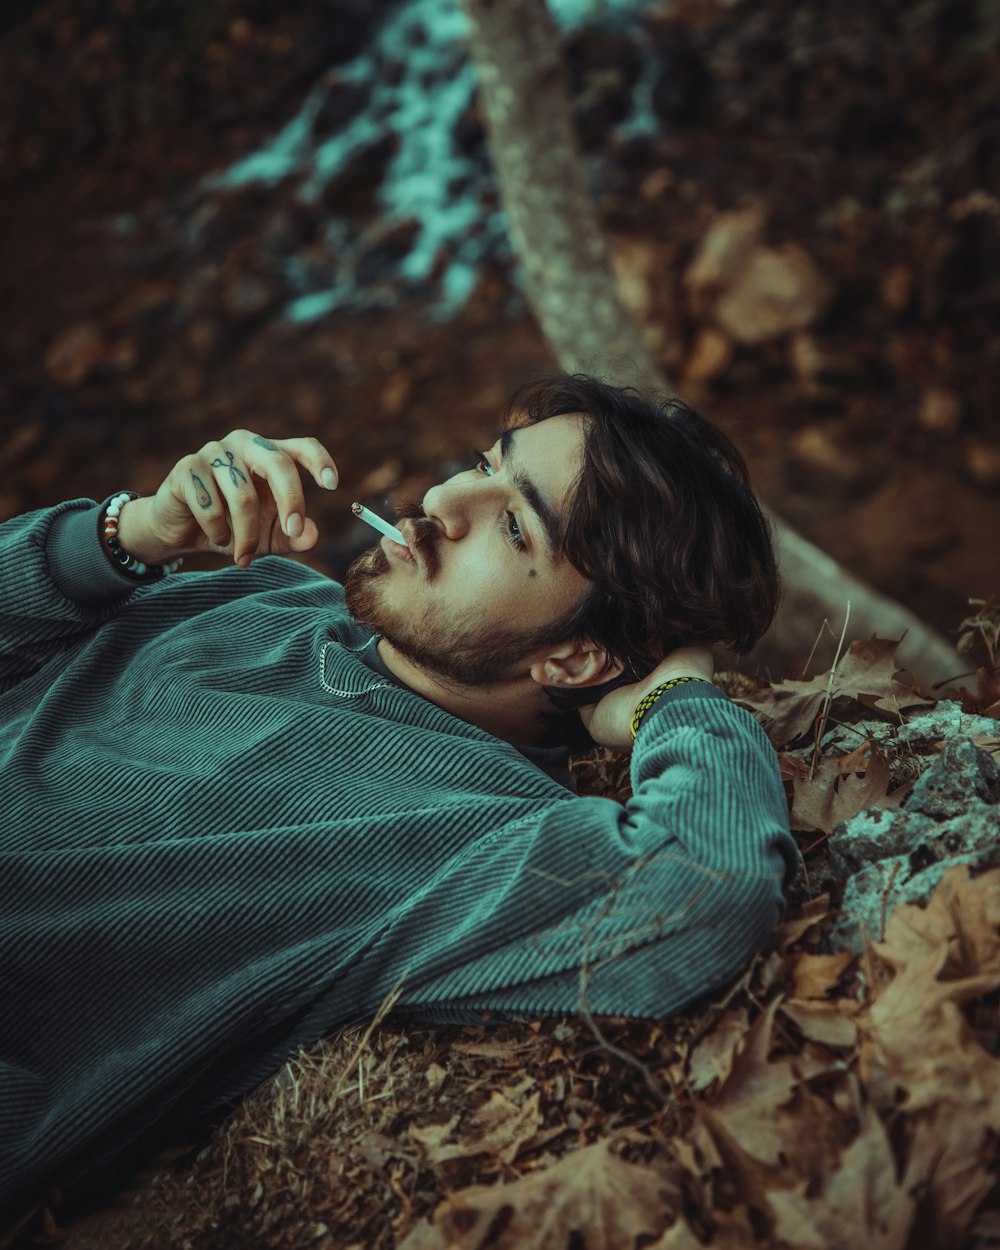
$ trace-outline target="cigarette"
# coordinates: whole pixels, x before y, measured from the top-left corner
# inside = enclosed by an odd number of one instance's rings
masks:
[[[397,529],[358,502],[354,502],[351,506],[352,512],[361,520],[404,547],[409,547],[402,533]]]

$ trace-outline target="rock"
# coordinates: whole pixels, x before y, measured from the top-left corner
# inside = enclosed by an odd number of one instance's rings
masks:
[[[936,820],[948,819],[966,811],[973,796],[987,804],[1000,803],[1000,768],[988,753],[975,745],[969,737],[957,736],[947,741],[943,751],[916,783],[901,807],[908,812],[920,812]]]
[[[77,387],[84,383],[107,354],[107,345],[101,328],[94,321],[83,321],[75,324],[57,336],[46,353],[45,366],[49,375],[57,384],[68,387]]]
[[[927,900],[945,871],[958,863],[982,868],[1000,863],[1000,766],[965,733],[948,738],[941,753],[935,757],[897,810],[870,809],[835,827],[828,844],[830,856],[841,879],[846,878],[839,917],[828,939],[830,950],[848,949],[860,954],[866,937],[876,941],[882,938],[885,920],[901,903]],[[1000,726],[992,722],[994,736],[1000,737]]]
[[[942,740],[961,735],[965,735],[973,739],[995,739],[1000,737],[1000,722],[989,717],[964,712],[960,703],[954,700],[942,699],[931,708],[910,717],[905,724],[893,727],[895,739],[900,745],[916,751],[926,751]]]
[[[798,244],[788,243],[779,249],[759,248],[749,257],[746,265],[717,302],[715,312],[718,325],[737,342],[756,345],[808,327],[820,317],[832,298],[833,290],[804,250]]]
[[[866,941],[881,941],[884,934],[885,922],[900,904],[926,902],[948,869],[960,865],[983,869],[1000,864],[1000,849],[997,845],[994,816],[992,827],[984,816],[975,821],[965,817],[955,836],[960,841],[976,841],[980,849],[947,857],[911,874],[901,867],[903,860],[882,860],[870,865],[850,879],[841,904],[842,912],[828,938],[829,951],[850,950],[855,954],[862,954]]]
[[[952,391],[943,388],[931,387],[923,393],[918,414],[918,420],[921,426],[929,432],[953,435],[957,432],[961,419],[962,405],[960,397]]]

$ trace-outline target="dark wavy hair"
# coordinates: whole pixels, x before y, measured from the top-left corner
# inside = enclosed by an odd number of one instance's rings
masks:
[[[580,604],[554,626],[555,641],[586,637],[626,666],[626,675],[601,686],[570,694],[546,689],[551,702],[563,712],[595,701],[616,686],[643,678],[675,647],[695,643],[719,644],[744,655],[768,629],[777,610],[780,588],[770,526],[752,492],[745,460],[727,436],[681,401],[643,394],[633,387],[617,388],[587,374],[556,374],[524,383],[510,398],[504,416],[504,428],[535,424],[554,416],[577,413],[587,417],[582,470],[571,491],[561,552],[592,585]]]

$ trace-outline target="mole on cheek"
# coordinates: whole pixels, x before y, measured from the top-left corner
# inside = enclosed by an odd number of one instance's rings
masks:
[[[533,569],[529,571],[529,578],[533,578],[537,576],[537,571]]]

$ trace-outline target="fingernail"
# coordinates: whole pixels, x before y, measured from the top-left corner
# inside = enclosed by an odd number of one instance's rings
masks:
[[[336,488],[338,484],[338,479],[332,468],[326,467],[321,471],[321,480],[324,487],[331,490]]]
[[[286,524],[286,534],[291,537],[298,537],[302,534],[303,526],[303,521],[301,516],[297,513],[293,513],[288,516]]]
[[[248,555],[241,556],[237,562],[239,567],[244,570],[248,569],[252,561],[252,556],[248,554]]]

